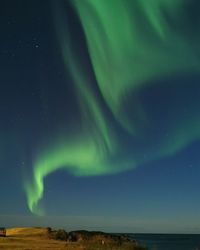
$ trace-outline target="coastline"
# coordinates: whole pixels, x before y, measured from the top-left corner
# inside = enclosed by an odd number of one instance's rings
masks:
[[[11,228],[6,230],[6,237],[0,237],[0,249],[5,250],[11,249],[22,250],[28,249],[31,250],[38,250],[40,249],[45,250],[50,249],[54,250],[55,249],[60,250],[64,249],[71,250],[114,250],[146,250],[146,248],[140,246],[136,240],[130,239],[123,234],[119,235],[108,233],[82,230],[67,232],[61,229],[55,230],[48,228],[35,227],[33,228]]]

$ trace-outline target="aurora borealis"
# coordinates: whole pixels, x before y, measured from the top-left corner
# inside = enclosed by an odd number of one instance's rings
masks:
[[[27,45],[30,63],[29,67],[24,64],[24,47],[20,48],[20,72],[26,72],[25,80],[19,76],[19,86],[25,86],[26,91],[17,92],[12,94],[20,104],[15,107],[15,99],[11,97],[12,109],[23,110],[24,114],[23,119],[14,124],[14,129],[5,128],[7,132],[2,135],[3,141],[7,140],[8,144],[2,143],[1,147],[7,152],[9,148],[9,139],[17,158],[23,159],[22,174],[20,180],[28,209],[32,214],[41,215],[48,214],[45,204],[45,197],[48,193],[48,180],[53,180],[53,176],[62,171],[67,172],[67,177],[81,181],[98,178],[107,178],[112,180],[128,173],[134,176],[141,169],[144,180],[148,177],[150,168],[156,184],[158,177],[158,169],[162,169],[161,163],[168,168],[166,162],[170,161],[172,165],[183,160],[182,166],[187,162],[182,155],[188,154],[191,161],[190,166],[197,164],[197,158],[190,155],[191,151],[198,152],[198,143],[200,136],[200,119],[199,115],[200,99],[200,35],[199,31],[200,19],[198,12],[200,5],[197,1],[177,0],[61,0],[57,1],[48,1],[46,15],[46,27],[50,30],[40,29],[42,21],[38,21],[38,28],[23,27],[31,37],[36,28],[43,39],[40,43],[34,38],[34,50],[40,51],[37,57]],[[176,166],[176,176],[183,171],[181,166]],[[50,34],[51,41],[45,38],[45,32]],[[30,92],[32,97],[28,99],[23,96]],[[20,24],[16,30],[16,34],[20,34]],[[70,197],[70,191],[66,185],[67,192]],[[27,14],[21,23],[28,19]],[[30,75],[37,75],[32,80]],[[53,184],[56,190],[57,181]],[[142,195],[138,191],[136,197]],[[26,110],[26,105],[32,111]],[[34,18],[34,11],[30,9]],[[70,182],[66,177],[66,184]],[[145,185],[141,179],[141,186]],[[2,156],[2,165],[5,161]],[[191,150],[194,144],[195,150]],[[133,181],[129,180],[130,186]]]
[[[200,62],[198,54],[199,48],[198,43],[199,39],[198,28],[189,36],[181,30],[187,21],[185,1],[165,1],[161,0],[155,1],[126,1],[118,0],[110,1],[88,0],[83,1],[75,0],[72,4],[80,19],[84,32],[95,80],[91,80],[88,76],[88,70],[83,67],[79,56],[73,51],[73,47],[69,32],[67,33],[62,10],[56,14],[59,39],[65,64],[70,71],[73,78],[81,108],[83,129],[77,131],[77,135],[66,137],[63,142],[47,146],[47,152],[40,154],[34,165],[33,184],[26,187],[29,208],[33,212],[37,212],[37,203],[42,198],[44,190],[44,177],[60,168],[64,168],[74,175],[80,176],[109,174],[126,171],[128,169],[134,168],[147,161],[156,160],[162,157],[174,154],[198,138],[200,134],[198,113],[195,106],[185,101],[186,96],[179,93],[171,94],[172,100],[178,98],[182,102],[180,110],[178,107],[170,108],[165,122],[168,127],[168,138],[161,133],[156,141],[152,132],[152,127],[156,126],[158,118],[153,111],[149,113],[147,105],[141,96],[147,88],[167,88],[163,86],[155,86],[156,80],[165,76],[171,77],[181,72],[188,73],[198,73],[200,66]],[[113,120],[119,124],[121,130],[125,130],[132,145],[132,151],[124,152],[117,162],[115,160],[125,147],[104,113],[99,100],[91,85],[96,83],[103,103],[113,115]],[[141,143],[142,151],[149,155],[145,160],[141,160],[141,151],[136,150],[138,142]],[[133,108],[127,112],[126,105],[130,105],[129,100]],[[187,87],[178,86],[174,83],[174,90]],[[187,114],[181,112],[184,108],[188,109]],[[180,30],[174,27],[175,21]],[[168,22],[167,16],[171,22]]]

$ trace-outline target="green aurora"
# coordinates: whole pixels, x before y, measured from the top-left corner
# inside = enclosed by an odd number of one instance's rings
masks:
[[[198,19],[195,24],[191,22],[188,12],[188,1],[183,0],[72,0],[71,5],[79,18],[84,33],[95,82],[90,75],[82,60],[77,53],[65,20],[65,14],[61,5],[55,7],[55,18],[56,28],[64,62],[72,77],[81,111],[81,130],[71,133],[62,135],[62,139],[55,138],[55,143],[45,145],[45,149],[37,155],[34,164],[32,181],[25,182],[28,206],[31,212],[42,215],[42,210],[38,204],[44,193],[44,179],[50,174],[60,169],[65,169],[75,176],[89,176],[113,174],[132,169],[144,163],[164,157],[173,155],[200,137],[197,103],[186,101],[187,95],[180,92],[189,88],[187,84],[180,85],[171,83],[167,87],[166,82],[157,84],[158,80],[180,74],[198,74],[200,67],[199,48],[200,36]],[[154,133],[158,118],[142,97],[145,91],[160,89],[167,94],[169,88],[174,90],[173,99],[165,102],[172,102],[171,109],[163,107],[163,115],[167,133],[162,132],[156,137]],[[132,144],[124,142],[119,135],[118,128],[123,132]],[[92,85],[97,85],[101,98],[97,94]],[[106,114],[104,106],[110,111],[112,119]],[[112,120],[116,123],[118,127],[114,126]],[[183,111],[187,108],[187,114]]]

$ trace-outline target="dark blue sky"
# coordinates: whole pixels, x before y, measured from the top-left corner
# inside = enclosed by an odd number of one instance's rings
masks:
[[[51,1],[2,0],[0,4],[0,27],[1,31],[0,48],[0,116],[1,120],[0,125],[0,187],[1,191],[0,206],[0,221],[7,226],[35,226],[39,225],[71,228],[99,229],[109,231],[150,232],[179,232],[200,233],[200,228],[198,224],[200,220],[199,178],[200,174],[199,166],[200,162],[199,155],[200,143],[198,137],[175,154],[141,164],[135,169],[116,174],[110,175],[83,177],[75,177],[65,170],[59,170],[50,174],[44,181],[45,186],[44,195],[41,204],[45,207],[46,215],[42,217],[35,217],[28,209],[24,187],[23,180],[32,176],[35,155],[43,148],[44,141],[50,143],[53,136],[58,131],[64,133],[70,129],[78,126],[80,112],[73,85],[73,81],[65,67],[56,33]],[[157,126],[152,128],[144,146],[136,137],[137,143],[130,143],[128,133],[119,130],[117,122],[114,126],[124,144],[123,155],[130,157],[131,152],[136,150],[138,158],[153,153],[154,149],[148,150],[154,139],[157,148],[162,133],[167,137],[173,125],[173,121],[177,123],[186,120],[179,120],[177,113],[181,114],[182,107],[188,107],[189,112],[194,109],[193,117],[199,115],[199,97],[200,89],[199,84],[200,76],[195,74],[184,73],[160,79],[150,88],[142,89],[137,96],[141,99],[147,111],[156,122]],[[75,30],[73,36],[77,37],[76,46],[86,49],[81,56],[81,61],[90,66],[87,56],[87,50],[81,26],[68,2],[66,13],[70,21],[70,30]],[[134,100],[134,96],[130,96],[126,111],[131,115]],[[112,115],[106,110],[109,120],[113,119]],[[170,123],[166,122],[169,117],[174,120]],[[188,120],[190,115],[186,111]]]

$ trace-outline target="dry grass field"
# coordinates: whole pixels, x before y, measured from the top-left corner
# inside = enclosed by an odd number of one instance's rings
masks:
[[[99,243],[95,242],[86,243],[82,242],[83,243],[77,242],[69,242],[58,240],[51,239],[49,236],[48,229],[44,228],[15,228],[11,229],[7,229],[7,237],[0,237],[0,250],[14,250],[12,249],[21,250],[52,250],[80,250],[145,250],[141,247],[135,247],[131,244],[124,244],[123,247],[115,244],[101,245]]]
[[[7,229],[7,236],[5,237],[0,237],[0,249],[2,250],[7,249],[5,250],[10,250],[14,249],[19,250],[48,250],[52,249],[59,250],[66,249],[66,243],[62,241],[52,240],[54,239],[49,239],[47,229],[45,228],[15,228],[13,229]]]

